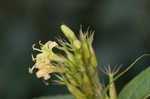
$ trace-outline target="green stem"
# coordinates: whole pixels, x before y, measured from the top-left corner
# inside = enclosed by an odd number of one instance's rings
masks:
[[[114,85],[113,79],[113,74],[109,74],[109,82],[111,83],[110,86],[109,89],[109,95],[110,99],[117,99],[117,94],[115,86],[115,83]],[[112,84],[111,81],[112,82],[113,82],[113,83]]]

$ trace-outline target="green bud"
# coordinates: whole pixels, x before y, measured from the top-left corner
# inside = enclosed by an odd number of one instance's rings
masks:
[[[76,37],[74,32],[67,26],[63,24],[62,26],[61,24],[61,29],[62,31],[68,39],[72,41],[77,40],[77,37]]]
[[[90,55],[90,54],[86,40],[84,40],[86,39],[82,40],[82,44],[83,56],[85,60],[89,59]]]
[[[95,53],[91,45],[89,49],[90,49],[91,58],[90,56],[90,62],[93,67],[97,67],[97,63],[98,65]]]
[[[92,46],[93,38],[93,33],[88,39],[87,41],[90,53],[91,57],[90,58],[90,62],[93,67],[97,67],[97,63],[98,65],[95,53]]]
[[[84,60],[88,60],[90,56],[90,54],[87,42],[87,34],[83,34],[82,28],[81,26],[79,33],[80,33],[80,37],[82,45],[82,51],[84,59]]]
[[[73,45],[76,49],[80,49],[81,47],[81,42],[79,40],[75,40],[73,41]]]

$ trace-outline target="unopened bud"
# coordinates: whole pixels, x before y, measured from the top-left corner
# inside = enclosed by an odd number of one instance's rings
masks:
[[[92,34],[88,40],[88,44],[90,53],[91,58],[90,56],[90,63],[93,67],[97,67],[97,63],[98,65],[95,53],[93,47],[92,46],[93,36]]]
[[[74,42],[73,40],[73,44],[76,49],[80,49],[81,47],[81,42],[79,40],[75,40]]]
[[[82,47],[84,56],[83,56],[86,61],[90,56],[90,54],[87,43],[85,42],[87,41],[83,41],[82,43]]]
[[[89,49],[90,51],[91,57],[90,58],[90,62],[92,66],[97,67],[97,63],[98,65],[95,53],[91,45]]]
[[[67,26],[63,24],[62,26],[61,24],[61,29],[62,31],[68,39],[72,41],[77,40],[77,38],[72,30]]]

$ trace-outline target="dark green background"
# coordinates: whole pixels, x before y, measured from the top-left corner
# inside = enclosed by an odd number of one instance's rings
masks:
[[[119,64],[117,65],[123,64],[121,71],[127,67],[134,59],[141,55],[146,53],[150,53],[150,0],[48,0],[1,0],[0,3],[0,64],[0,99],[31,99],[35,97],[68,93],[64,86],[45,86],[41,80],[36,78],[35,76],[28,73],[28,67],[33,65],[31,58],[32,49],[31,47],[33,43],[37,43],[40,39],[44,42],[51,40],[57,40],[55,39],[58,35],[62,35],[60,29],[60,24],[65,24],[69,26],[76,32],[78,32],[80,24],[84,25],[83,26],[84,30],[89,26],[94,30],[95,30],[94,43],[93,43],[99,63],[99,67],[105,66],[109,64],[113,67],[114,65]],[[116,82],[118,93],[123,86],[137,74],[144,69],[150,64],[150,57],[146,57],[137,63],[135,67],[131,70],[124,76]],[[100,77],[102,77],[102,82],[108,78],[104,79],[104,74],[100,72]],[[104,82],[107,83],[107,81]]]

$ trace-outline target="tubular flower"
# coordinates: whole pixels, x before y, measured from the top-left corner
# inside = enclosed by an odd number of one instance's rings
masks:
[[[53,61],[59,62],[63,62],[64,60],[64,59],[56,54],[52,51],[53,48],[58,46],[56,42],[50,41],[49,41],[43,45],[39,40],[40,49],[36,48],[35,49],[35,44],[33,44],[32,48],[34,48],[32,49],[40,52],[42,53],[37,54],[35,59],[32,54],[32,60],[36,62],[35,63],[33,67],[28,69],[31,74],[34,69],[38,69],[38,71],[36,73],[37,78],[39,78],[43,77],[45,81],[46,80],[50,79],[50,74],[52,73],[59,72],[63,72],[63,69],[59,69],[61,68],[58,66],[53,65],[52,62]]]

